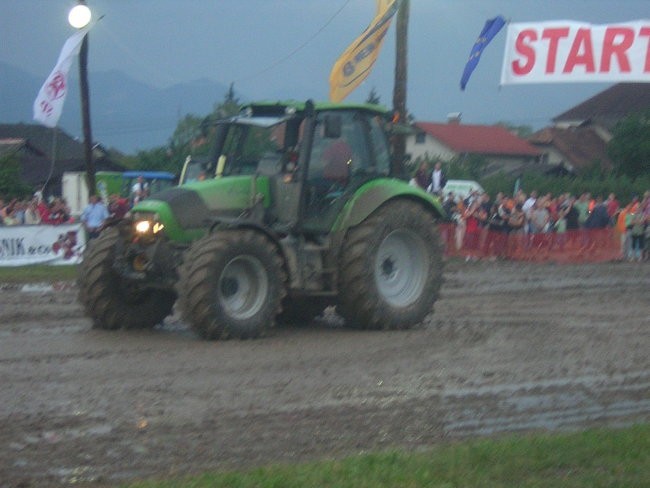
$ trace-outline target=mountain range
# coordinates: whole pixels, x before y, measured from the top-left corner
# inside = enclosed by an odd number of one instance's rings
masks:
[[[114,70],[102,72],[89,72],[91,123],[93,140],[108,148],[112,148],[126,154],[133,154],[139,150],[144,150],[165,145],[170,139],[179,120],[187,114],[202,116],[209,114],[215,105],[221,102],[229,88],[225,85],[211,80],[203,79],[164,88],[159,88],[134,80],[122,72]],[[0,62],[0,123],[35,123],[32,118],[33,103],[40,88],[49,73],[45,73],[40,78],[8,64]],[[70,75],[70,90],[67,95],[59,126],[73,137],[82,137],[79,86],[78,75],[73,65]]]

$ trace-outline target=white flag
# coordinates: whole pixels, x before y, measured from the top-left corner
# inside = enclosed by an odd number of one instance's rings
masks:
[[[44,125],[51,128],[56,126],[61,115],[65,99],[68,89],[68,72],[74,59],[79,53],[84,36],[88,33],[89,28],[87,27],[76,32],[67,39],[62,49],[57,62],[54,68],[41,88],[34,103],[33,108],[34,114],[33,118]]]

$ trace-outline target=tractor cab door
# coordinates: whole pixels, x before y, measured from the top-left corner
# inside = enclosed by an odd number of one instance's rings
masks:
[[[309,232],[328,232],[345,203],[362,184],[376,177],[388,175],[390,164],[389,149],[380,124],[369,115],[358,111],[337,110],[319,113],[314,134],[306,184],[306,203],[304,229]]]

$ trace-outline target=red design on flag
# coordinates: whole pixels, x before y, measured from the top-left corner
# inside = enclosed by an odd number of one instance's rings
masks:
[[[55,100],[64,97],[66,93],[66,79],[65,75],[61,72],[56,72],[52,77],[50,82],[47,85],[46,92],[50,100]]]

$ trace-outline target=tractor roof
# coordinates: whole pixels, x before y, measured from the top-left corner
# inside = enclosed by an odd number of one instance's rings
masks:
[[[252,111],[252,114],[258,116],[280,116],[289,114],[293,112],[298,113],[306,111],[308,102],[304,102],[292,100],[287,100],[283,101],[263,101],[251,103],[243,106],[242,111]],[[321,111],[342,110],[358,110],[372,112],[383,117],[389,116],[390,113],[388,109],[380,105],[365,103],[356,104],[352,103],[314,102],[314,110],[317,112]]]

